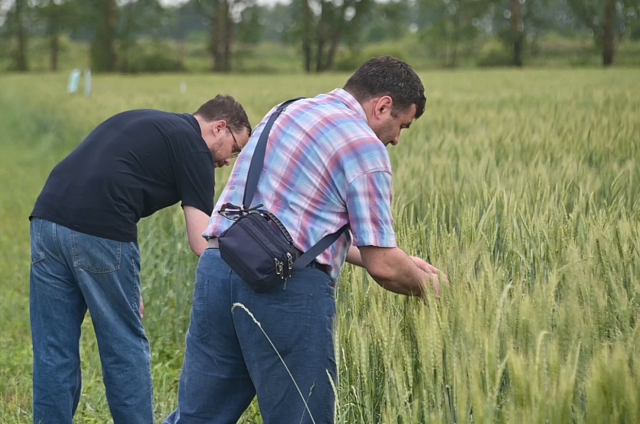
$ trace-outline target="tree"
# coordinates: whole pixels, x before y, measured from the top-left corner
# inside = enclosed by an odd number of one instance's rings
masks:
[[[498,36],[512,51],[511,62],[513,66],[521,67],[524,63],[525,46],[530,35],[552,25],[552,23],[545,12],[549,5],[548,0],[493,0],[492,9],[495,32]]]
[[[410,24],[411,14],[411,6],[407,0],[395,0],[395,1],[384,3],[374,3],[371,8],[361,35],[362,41],[366,43],[371,42],[380,42],[384,40],[400,40],[406,33]]]
[[[290,32],[293,37],[301,43],[303,59],[303,66],[306,72],[321,72],[333,69],[337,52],[340,44],[346,40],[353,40],[361,33],[363,21],[373,5],[373,0],[297,0],[292,3],[292,21],[295,22]]]
[[[436,40],[437,46],[441,50],[444,66],[453,68],[457,66],[459,44],[464,42],[468,43],[475,39],[479,33],[478,24],[480,20],[487,12],[489,4],[488,0],[422,0],[420,7],[420,13],[429,17],[429,24],[422,32],[422,38]]]
[[[232,15],[238,14],[244,8],[253,4],[246,0],[203,0],[197,3],[201,12],[209,22],[211,26],[210,41],[210,49],[213,59],[213,68],[214,72],[230,72],[232,68],[233,43],[235,32],[235,22]]]
[[[11,52],[12,63],[11,68],[20,72],[24,72],[28,71],[27,47],[28,43],[27,18],[28,10],[27,0],[14,0],[12,4],[3,4],[3,6],[8,8],[5,25],[6,25],[7,37],[15,39],[15,44]]]
[[[602,60],[603,66],[607,67],[612,65],[614,61],[615,49],[615,33],[624,31],[624,18],[628,16],[627,11],[633,12],[633,17],[637,19],[637,13],[640,9],[640,2],[637,0],[627,0],[623,1],[615,0],[567,0],[574,13],[592,32],[602,50]]]
[[[163,30],[162,16],[168,13],[160,5],[157,0],[139,0],[125,4],[120,7],[116,36],[118,43],[118,69],[123,72],[129,72],[133,71],[135,67],[132,63],[132,52],[137,45],[137,41],[141,35],[151,35],[155,40],[159,38]]]
[[[243,43],[250,44],[257,44],[262,40],[265,27],[266,20],[264,16],[265,14],[265,7],[257,5],[253,5],[244,9],[241,13],[241,18],[240,22],[237,26],[237,40]]]
[[[117,68],[117,58],[115,46],[117,33],[116,28],[118,20],[118,8],[115,0],[91,0],[90,8],[91,17],[90,22],[95,24],[95,34],[91,43],[90,52],[91,66],[94,71],[99,72],[114,72]]]
[[[58,70],[59,42],[60,35],[63,31],[71,29],[76,23],[77,17],[77,8],[74,0],[39,0],[36,4],[38,17],[43,21],[46,26],[46,34],[49,42],[50,62],[50,70],[54,71]]]
[[[510,13],[511,33],[513,48],[513,65],[519,67],[523,66],[523,51],[525,39],[525,31],[524,22],[522,18],[522,5],[521,0],[510,0]]]

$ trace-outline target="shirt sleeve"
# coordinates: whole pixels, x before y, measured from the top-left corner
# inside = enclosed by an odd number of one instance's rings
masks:
[[[191,152],[184,155],[178,165],[177,176],[177,186],[182,203],[182,207],[187,206],[195,207],[210,216],[213,212],[214,200],[215,177],[213,159],[210,153],[206,152]]]
[[[353,245],[358,246],[397,247],[394,226],[391,209],[392,193],[392,177],[389,172],[381,171],[362,173],[348,185],[346,200],[350,227],[353,237]]]

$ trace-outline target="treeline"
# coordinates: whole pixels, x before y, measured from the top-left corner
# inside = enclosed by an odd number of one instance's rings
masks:
[[[278,43],[295,48],[298,65],[307,72],[321,72],[350,66],[350,58],[355,64],[366,46],[382,42],[402,44],[408,38],[431,48],[442,66],[457,67],[464,48],[479,40],[491,40],[509,55],[500,62],[518,67],[526,64],[525,51],[534,49],[536,41],[547,33],[592,40],[592,45],[600,52],[602,66],[614,65],[618,45],[626,40],[640,40],[640,0],[392,0],[384,3],[371,0],[296,0],[267,7],[256,4],[255,0],[193,0],[178,2],[150,0],[0,0],[0,55],[6,55],[9,71],[28,71],[30,67],[30,41],[46,39],[49,70],[58,70],[61,38],[89,45],[90,67],[95,72],[184,71],[188,45],[199,42],[210,59],[210,69],[215,72],[230,72],[234,70],[234,56],[241,46],[257,45],[264,42]],[[146,40],[172,44],[171,55],[161,49],[150,51],[141,47]]]

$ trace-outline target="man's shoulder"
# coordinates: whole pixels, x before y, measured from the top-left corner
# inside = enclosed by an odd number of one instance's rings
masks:
[[[114,115],[103,123],[103,125],[116,125],[121,128],[127,125],[134,127],[139,126],[142,128],[152,126],[163,132],[178,132],[183,131],[192,132],[196,130],[198,126],[197,121],[192,115],[185,113],[180,113],[170,112],[154,109],[134,109],[121,112]]]
[[[151,132],[161,134],[171,144],[175,144],[182,147],[182,149],[207,152],[206,145],[202,139],[199,124],[193,115],[186,113],[177,113],[151,109],[138,109],[121,113],[123,122],[125,125],[129,124],[131,129],[143,133]]]
[[[348,174],[378,171],[391,172],[391,167],[388,151],[368,124],[364,111],[356,100],[343,90],[334,91],[302,100],[291,109],[291,121],[315,142],[307,145],[319,143],[325,147],[325,153],[330,157],[329,162],[336,166],[345,168]]]

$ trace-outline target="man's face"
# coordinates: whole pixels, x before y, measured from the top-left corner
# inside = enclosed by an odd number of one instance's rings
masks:
[[[373,102],[373,109],[368,118],[370,126],[379,139],[386,145],[398,145],[401,130],[409,128],[415,117],[416,111],[416,105],[412,105],[404,111],[394,111],[392,100],[386,96]]]
[[[229,165],[232,159],[237,156],[248,142],[249,136],[247,129],[245,128],[240,132],[235,132],[229,127],[226,126],[217,133],[217,141],[212,152],[214,155],[216,167],[221,167]]]

